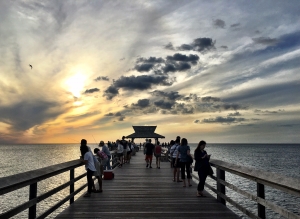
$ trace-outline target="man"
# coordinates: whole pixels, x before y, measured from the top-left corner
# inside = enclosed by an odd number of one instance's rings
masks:
[[[175,144],[171,147],[170,151],[170,155],[172,156],[173,169],[174,167],[173,176],[174,176],[173,179],[174,182],[183,182],[179,179],[180,167],[180,153],[178,158],[179,160],[175,165],[176,156],[177,158],[178,149],[180,145],[180,138],[181,137],[177,136],[176,140],[175,140]],[[170,143],[173,143],[174,141],[172,142]]]
[[[148,143],[145,144],[145,154],[146,154],[145,158],[146,164],[146,168],[152,168],[152,165],[151,167],[152,162],[153,154],[155,146],[151,143],[151,138],[150,140],[149,138]]]
[[[128,142],[125,140],[125,136],[123,136],[121,142],[121,143],[123,146],[124,151],[123,149],[123,155],[122,164],[126,163],[127,161],[127,146]]]
[[[97,171],[94,164],[94,158],[92,153],[89,149],[87,145],[87,141],[84,139],[81,140],[81,145],[80,149],[82,157],[81,163],[82,161],[85,165],[85,166],[87,173],[88,190],[84,197],[90,197],[92,192],[92,188],[94,184],[93,178],[92,178],[95,171]]]
[[[110,159],[111,161],[111,154],[108,147],[104,144],[104,141],[100,141],[99,146],[100,147],[102,147],[102,152],[103,152],[107,155],[108,159],[106,163],[106,164],[103,165],[103,169],[105,170],[108,169],[106,170],[111,170]]]

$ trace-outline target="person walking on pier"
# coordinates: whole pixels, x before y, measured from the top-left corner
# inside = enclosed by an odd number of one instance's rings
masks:
[[[154,154],[156,158],[156,168],[160,169],[160,160],[161,156],[162,148],[159,141],[158,140],[154,150]]]
[[[202,140],[201,140],[195,150],[194,154],[194,158],[196,161],[194,168],[194,171],[198,171],[199,181],[197,189],[197,197],[205,196],[203,193],[205,182],[207,177],[209,173],[210,166],[209,161],[210,157],[204,149],[206,145],[206,142]]]
[[[103,169],[105,170],[108,169],[106,170],[111,170],[111,166],[110,164],[111,158],[111,154],[109,150],[109,149],[104,142],[105,141],[100,141],[99,146],[100,147],[102,147],[102,152],[103,152],[107,155],[108,159],[106,163],[106,164],[103,165]]]
[[[82,157],[83,157],[82,161],[85,165],[85,166],[87,173],[88,190],[84,197],[90,197],[92,192],[92,188],[94,183],[93,180],[93,174],[96,169],[94,165],[94,160],[92,152],[89,149],[87,145],[87,141],[84,139],[81,140],[81,145],[80,149]]]
[[[127,162],[127,151],[128,143],[125,139],[125,136],[123,136],[121,142],[121,143],[123,146],[123,151],[122,164],[128,163]]]
[[[151,139],[149,139],[145,146],[145,154],[146,154],[145,158],[146,164],[146,168],[152,168],[152,161],[154,149],[155,148],[153,144],[151,143]]]
[[[177,164],[179,155],[180,155],[180,164],[181,174],[181,178],[183,181],[183,187],[186,187],[185,172],[186,169],[188,185],[189,187],[192,186],[190,182],[191,177],[190,168],[190,164],[187,160],[187,156],[190,156],[190,147],[188,146],[188,142],[186,138],[182,138],[180,147],[178,148],[178,152],[177,154],[175,164],[176,162]]]
[[[117,155],[119,159],[119,167],[122,167],[123,163],[122,165],[123,159],[123,154],[124,150],[123,146],[120,142],[120,140],[118,140],[116,141],[117,147]]]
[[[178,149],[180,146],[180,138],[178,135],[175,141],[175,144],[171,147],[170,151],[171,157],[172,155],[172,159],[174,171],[173,173],[174,175],[173,181],[176,182],[181,182],[183,181],[179,179],[180,165],[180,154],[177,158]],[[178,161],[176,162],[175,163],[176,159],[176,157]]]

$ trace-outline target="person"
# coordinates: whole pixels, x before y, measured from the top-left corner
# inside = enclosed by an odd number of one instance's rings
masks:
[[[152,160],[153,156],[154,146],[151,142],[151,139],[148,139],[148,143],[146,143],[145,148],[145,154],[146,154],[145,158],[146,164],[146,168],[152,168]]]
[[[127,146],[127,163],[130,163],[131,155],[134,148],[134,146],[133,141],[132,143],[129,139]]]
[[[101,152],[99,148],[96,148],[95,147],[94,152],[98,157],[99,161],[101,165],[100,164],[101,170],[101,174],[103,174],[104,166],[105,165],[106,165],[108,158],[106,154],[102,151]]]
[[[206,143],[205,141],[201,140],[198,145],[194,152],[194,158],[196,162],[195,161],[194,171],[198,171],[199,181],[197,189],[197,197],[199,197],[206,196],[203,193],[205,182],[207,177],[209,173],[210,166],[209,161],[210,157],[204,149],[205,149]]]
[[[103,168],[100,162],[101,162],[100,157],[96,155],[96,157],[94,154],[93,159],[94,157],[94,163],[96,170],[93,175],[98,179],[99,189],[98,191],[96,188],[94,183],[93,186],[92,191],[96,193],[101,193],[102,191],[102,180]],[[95,152],[95,148],[94,151],[95,155],[96,154]]]
[[[123,145],[123,151],[122,164],[128,163],[127,162],[127,151],[128,143],[125,139],[125,136],[123,136],[121,141],[121,145]]]
[[[122,167],[123,158],[123,154],[124,150],[123,146],[120,141],[121,140],[117,140],[116,142],[117,146],[117,155],[119,159],[119,167]]]
[[[183,181],[179,179],[180,165],[180,155],[177,157],[178,150],[178,149],[180,146],[180,138],[178,135],[173,146],[171,147],[170,151],[171,157],[172,155],[173,169],[174,169],[173,172],[173,177],[174,175],[173,180],[175,182],[183,182]],[[176,158],[179,160],[176,162],[175,163],[176,159]]]
[[[181,174],[181,178],[183,181],[183,187],[186,187],[185,172],[186,169],[188,185],[189,187],[193,185],[190,182],[191,177],[190,170],[190,164],[191,163],[187,162],[187,156],[191,156],[190,153],[190,147],[188,146],[188,142],[186,138],[182,138],[180,147],[178,148],[178,152],[176,158],[175,165],[179,160],[178,158],[180,154],[180,164]]]
[[[109,150],[109,149],[104,142],[105,141],[100,141],[99,146],[100,147],[102,147],[102,152],[104,152],[107,156],[108,158],[106,164],[103,165],[103,169],[105,170],[108,169],[106,170],[111,170],[111,166],[110,164],[111,158],[111,154]]]
[[[85,164],[85,168],[87,172],[88,192],[83,196],[86,197],[90,197],[92,192],[92,188],[94,184],[93,178],[93,174],[96,169],[94,165],[94,160],[93,155],[90,151],[87,145],[87,141],[84,139],[82,139],[80,149],[82,157],[81,163],[82,162]]]
[[[156,158],[156,168],[160,169],[160,160],[161,156],[162,148],[160,145],[160,143],[158,140],[154,150],[154,154]]]

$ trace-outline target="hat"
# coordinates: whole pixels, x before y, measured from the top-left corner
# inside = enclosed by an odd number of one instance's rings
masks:
[[[104,144],[104,141],[100,141],[100,144]]]

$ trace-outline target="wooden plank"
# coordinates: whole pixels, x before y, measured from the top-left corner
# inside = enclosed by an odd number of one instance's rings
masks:
[[[173,170],[168,162],[161,162],[161,169],[155,168],[155,157],[154,164],[152,169],[146,168],[143,153],[139,152],[132,159],[130,164],[126,164],[121,168],[114,169],[115,177],[113,180],[103,180],[103,193],[93,193],[91,198],[79,197],[74,203],[57,216],[58,219],[70,218],[173,218],[229,218],[240,218],[225,206],[220,203],[212,196],[208,193],[204,192],[208,197],[196,197],[197,184],[192,181],[192,187],[183,187],[183,183],[172,182]]]

